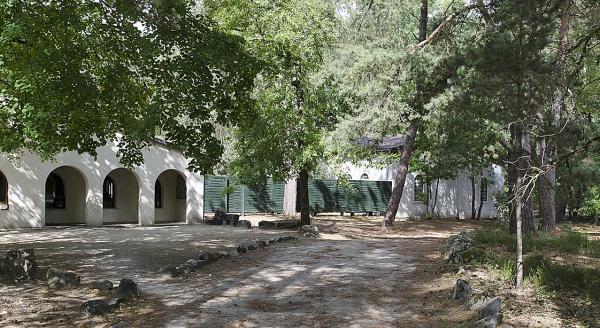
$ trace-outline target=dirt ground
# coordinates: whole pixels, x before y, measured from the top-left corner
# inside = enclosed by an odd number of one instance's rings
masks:
[[[109,296],[86,288],[52,291],[39,282],[16,286],[0,286],[0,326],[103,327],[456,327],[469,315],[449,298],[454,276],[439,273],[443,262],[439,251],[442,243],[449,234],[477,227],[473,222],[438,221],[400,222],[392,229],[381,232],[379,218],[365,217],[320,217],[316,222],[323,234],[321,239],[292,241],[212,264],[195,273],[176,278],[163,278],[158,273],[162,267],[181,263],[207,248],[232,247],[241,240],[268,237],[283,232],[204,226],[111,227],[95,228],[80,227],[0,232],[0,250],[34,247],[40,267],[55,267],[80,273],[84,282],[91,279],[110,279],[116,284],[120,278],[130,277],[139,282],[142,295],[141,302],[123,305],[113,314],[102,317],[87,317],[78,313],[78,307],[86,300]]]

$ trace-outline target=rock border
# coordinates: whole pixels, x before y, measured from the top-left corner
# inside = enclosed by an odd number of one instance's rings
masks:
[[[452,298],[458,301],[468,309],[477,313],[478,319],[472,327],[495,328],[502,322],[502,316],[501,312],[502,300],[498,297],[484,295],[473,288],[466,279],[461,278],[455,281],[452,292]],[[472,237],[467,232],[463,231],[458,234],[452,235],[444,242],[442,251],[447,262],[453,265],[457,266],[462,264],[463,260],[461,254],[474,247],[475,243]],[[460,266],[458,269],[458,275],[466,276],[466,267]]]
[[[192,258],[177,266],[168,266],[162,269],[159,273],[166,277],[172,278],[195,272],[207,265],[223,259],[235,257],[255,250],[260,249],[282,242],[299,239],[295,236],[289,235],[281,235],[266,239],[243,240],[238,246],[215,250],[202,251],[196,258]]]

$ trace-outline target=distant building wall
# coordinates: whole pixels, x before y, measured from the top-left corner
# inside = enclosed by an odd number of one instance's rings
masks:
[[[0,169],[8,182],[8,209],[0,209],[0,228],[42,227],[47,224],[82,223],[92,226],[98,226],[108,222],[136,222],[142,225],[151,225],[157,222],[180,220],[190,224],[200,222],[203,217],[204,176],[187,170],[188,160],[181,152],[163,145],[156,144],[142,151],[144,159],[143,164],[130,170],[121,165],[116,155],[118,149],[115,143],[98,148],[96,158],[86,154],[81,155],[74,152],[68,152],[57,155],[54,161],[44,161],[38,156],[26,151],[16,157],[6,154],[0,153]],[[155,213],[155,183],[160,174],[169,170],[174,170],[181,173],[185,181],[185,199],[174,199],[175,188],[172,181],[168,178],[162,189],[165,210],[170,209],[169,214]],[[64,208],[51,208],[46,206],[46,181],[49,175],[54,172],[64,181],[65,204]],[[110,174],[115,182],[117,199],[115,208],[103,208],[103,181]],[[131,174],[125,174],[128,170]],[[131,197],[137,198],[132,201]]]
[[[473,197],[471,181],[466,173],[462,172],[455,179],[447,180],[440,180],[437,190],[437,202],[431,214],[442,217],[458,217],[462,219],[471,217],[471,201]],[[397,214],[397,217],[421,217],[427,214],[427,203],[415,199],[415,177],[420,174],[413,172],[408,174]],[[365,161],[358,164],[347,162],[343,164],[342,169],[349,178],[359,180],[365,173],[369,180],[390,181],[394,182],[394,178],[397,172],[397,165],[393,164],[384,168],[369,167],[369,162]],[[492,195],[503,190],[504,176],[503,168],[497,165],[491,165],[482,172],[482,176],[488,180],[487,199],[483,204],[481,212],[481,218],[491,218],[496,217],[497,213]],[[437,181],[432,181],[430,187],[430,196],[429,207],[432,208],[436,195],[436,187]],[[481,187],[480,180],[476,179],[475,193],[476,209],[478,209]]]

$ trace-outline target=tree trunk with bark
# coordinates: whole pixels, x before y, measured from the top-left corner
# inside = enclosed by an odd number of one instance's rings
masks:
[[[541,227],[546,230],[554,230],[556,225],[556,197],[555,193],[556,179],[556,170],[555,166],[557,157],[557,146],[556,141],[552,138],[541,137],[538,141],[538,148],[539,166],[542,172],[539,176],[537,185],[538,189],[541,223]],[[561,117],[565,110],[565,96],[566,92],[565,87],[565,69],[568,49],[569,45],[568,38],[571,22],[571,11],[573,4],[573,0],[565,0],[562,7],[557,50],[556,72],[559,77],[559,82],[554,92],[551,115],[552,117],[549,119],[552,130],[559,131],[561,123]],[[542,127],[547,118],[543,113],[540,115]]]
[[[516,288],[521,289],[523,286],[523,277],[524,273],[523,262],[523,217],[522,213],[523,205],[523,200],[522,195],[518,194],[517,193],[515,201],[516,231],[517,238],[516,275],[515,284],[516,282]],[[521,190],[523,187],[523,177],[519,175],[515,186],[517,190]]]
[[[483,205],[483,201],[481,197],[481,193],[480,191],[479,204],[477,214],[477,218],[475,219],[479,221],[481,218],[481,214]],[[480,190],[481,192],[481,189]]]
[[[401,200],[412,154],[414,150],[414,142],[417,134],[418,122],[414,119],[410,124],[406,135],[401,157],[399,163],[398,171],[394,179],[394,185],[390,199],[388,203],[388,207],[384,219],[384,227],[392,226]]]
[[[509,151],[509,187],[510,209],[510,229],[511,233],[517,233],[517,221],[521,219],[522,229],[522,233],[529,234],[535,230],[533,214],[532,199],[532,187],[531,178],[529,172],[531,156],[530,137],[529,130],[518,124],[511,124],[511,147]],[[519,199],[520,206],[519,211],[519,215],[517,215],[517,199]],[[520,181],[521,185],[517,185]]]
[[[438,178],[436,179],[436,183],[435,194],[433,204],[431,210],[432,217],[434,214],[435,216],[435,210],[437,203],[439,187],[440,178]]]
[[[414,144],[419,125],[419,119],[412,119],[409,124],[405,139],[401,157],[399,163],[398,171],[394,179],[394,185],[385,216],[384,215],[383,227],[388,227],[393,225],[403,193],[410,162],[414,149]],[[421,0],[420,16],[419,21],[419,45],[427,39],[428,11],[428,0]],[[420,114],[423,110],[422,87],[420,82],[417,78],[416,89],[416,96],[414,110]]]
[[[470,178],[471,182],[471,190],[472,194],[471,201],[471,219],[474,220],[476,219],[476,186],[475,179],[474,175],[471,174]]]
[[[298,197],[297,199],[300,212],[300,219],[302,225],[310,225],[311,223],[309,203],[308,183],[309,177],[309,173],[307,169],[304,168],[300,170],[298,179],[297,180],[297,193]]]

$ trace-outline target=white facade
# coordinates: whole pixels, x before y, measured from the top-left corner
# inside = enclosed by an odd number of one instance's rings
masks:
[[[109,223],[137,223],[141,225],[150,225],[163,222],[184,222],[190,224],[200,222],[203,218],[204,176],[187,170],[188,161],[181,152],[160,144],[156,144],[143,151],[144,162],[141,166],[130,169],[123,167],[116,156],[118,150],[115,143],[97,149],[97,158],[87,154],[80,155],[75,152],[60,153],[53,161],[44,161],[36,155],[26,152],[15,157],[0,153],[0,171],[8,184],[7,204],[0,204],[0,228],[41,227],[51,224],[84,224],[92,226],[99,226]],[[114,199],[107,201],[107,189]]]
[[[440,217],[457,217],[463,219],[471,217],[471,203],[473,196],[470,178],[465,174],[459,174],[457,178],[452,180],[440,180],[437,190],[437,202],[431,214]],[[415,200],[415,178],[419,173],[409,173],[407,177],[399,208],[396,216],[401,218],[412,217],[422,217],[427,214],[428,206],[432,209],[436,193],[436,181],[432,182],[430,188],[430,198],[429,205],[421,201]],[[389,181],[393,184],[397,169],[397,165],[391,165],[383,169],[371,167],[366,161],[358,165],[347,162],[342,166],[350,179],[358,180],[366,176],[368,180]],[[495,193],[502,191],[504,180],[504,173],[502,167],[495,165],[491,165],[481,175],[488,180],[487,195],[487,200],[482,203],[481,218],[493,218],[497,215],[493,197]],[[481,196],[481,181],[477,179],[475,189],[476,210],[478,209]]]

